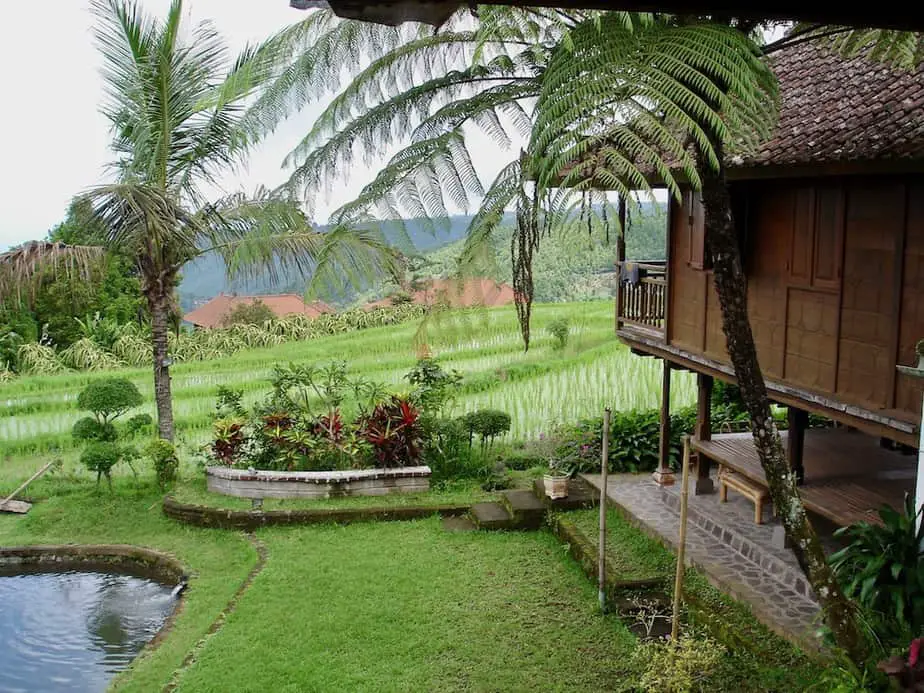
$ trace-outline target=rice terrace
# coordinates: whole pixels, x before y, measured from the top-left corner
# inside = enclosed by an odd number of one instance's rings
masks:
[[[595,2],[523,3],[159,0],[83,0],[54,7],[14,2],[0,26],[0,49],[19,99],[0,115],[7,134],[0,229],[0,693],[369,691],[879,692],[924,690],[924,246],[924,25],[894,9],[746,8],[718,13],[669,0],[656,12]]]

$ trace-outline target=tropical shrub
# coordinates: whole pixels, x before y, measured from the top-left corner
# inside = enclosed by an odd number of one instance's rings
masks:
[[[434,358],[420,358],[412,369],[405,377],[413,387],[410,397],[423,415],[441,415],[445,407],[450,403],[456,388],[462,380],[461,374],[455,370],[445,371]]]
[[[179,460],[174,445],[168,441],[161,439],[156,439],[151,441],[145,449],[145,453],[152,462],[158,485],[161,489],[165,489],[175,481],[179,466]]]
[[[270,308],[260,299],[256,299],[250,303],[242,303],[237,305],[224,315],[221,322],[223,327],[228,327],[236,325],[251,325],[260,326],[267,322],[274,320],[276,316]]]
[[[369,416],[359,422],[360,435],[371,445],[376,462],[376,466],[386,468],[405,466],[415,466],[420,463],[422,448],[422,431],[419,419],[419,412],[409,400],[393,395],[389,400],[376,406]]]
[[[142,401],[142,397],[134,384],[129,380],[122,378],[107,378],[91,382],[78,396],[77,402],[79,409],[92,412],[98,421],[103,424],[113,421],[129,410],[140,405]]]
[[[246,439],[243,429],[243,422],[235,419],[219,419],[214,422],[213,429],[213,441],[210,447],[211,452],[215,459],[224,465],[231,466],[240,460]]]
[[[556,351],[562,351],[567,345],[569,337],[569,323],[567,318],[558,318],[548,324],[547,330],[553,339],[553,346]]]
[[[879,511],[882,525],[863,522],[838,530],[835,534],[850,541],[845,547],[831,556],[830,560],[847,594],[870,614],[875,632],[884,642],[894,645],[904,644],[924,632],[924,523],[920,528],[916,527],[917,515],[912,497],[909,493],[905,499],[903,513],[884,505]]]
[[[125,435],[131,439],[141,433],[150,432],[153,425],[153,419],[150,414],[143,413],[132,416],[125,422],[124,429]]]
[[[130,450],[114,442],[109,441],[103,442],[95,441],[89,443],[82,452],[80,459],[82,464],[91,472],[96,472],[96,482],[98,487],[101,477],[105,477],[111,491],[112,487],[111,476],[111,469],[126,457]]]
[[[112,423],[102,423],[93,417],[84,417],[76,421],[72,429],[72,435],[75,440],[90,442],[114,442],[118,437],[118,431]]]
[[[503,435],[509,432],[512,420],[509,414],[500,410],[484,409],[467,413],[461,417],[461,421],[469,436],[469,446],[471,447],[475,434],[480,437],[482,455],[492,445],[497,436]]]
[[[453,479],[474,478],[479,475],[483,466],[475,457],[469,443],[469,434],[459,419],[447,418],[421,417],[424,441],[423,459],[431,469],[433,483],[442,483]]]

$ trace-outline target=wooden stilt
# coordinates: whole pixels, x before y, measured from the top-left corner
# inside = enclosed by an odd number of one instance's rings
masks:
[[[787,458],[790,468],[796,476],[797,484],[802,485],[805,475],[803,461],[805,432],[808,426],[808,412],[794,407],[789,407],[787,413],[788,426],[787,443]]]
[[[669,362],[665,359],[663,365],[660,416],[659,461],[658,469],[652,474],[657,484],[664,486],[673,485],[675,481],[674,473],[670,465],[670,443],[671,431],[670,408],[671,370]]]
[[[713,385],[713,376],[697,373],[697,419],[694,433],[697,439],[705,441],[711,440],[711,401]],[[714,492],[714,484],[709,475],[710,463],[707,457],[697,454],[696,458],[697,476],[695,487],[695,494],[700,495]]]

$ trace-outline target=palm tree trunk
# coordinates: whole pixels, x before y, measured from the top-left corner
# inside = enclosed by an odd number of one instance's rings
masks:
[[[789,468],[779,432],[771,415],[769,398],[759,363],[748,314],[747,301],[747,285],[741,261],[739,245],[724,170],[717,173],[704,172],[702,190],[707,242],[713,265],[714,281],[722,312],[722,323],[741,396],[748,413],[756,448],[765,473],[771,497],[800,566],[814,589],[836,643],[856,662],[863,662],[865,655],[865,645],[860,633],[852,606],[844,595],[828,562],[818,537],[807,516],[797,489],[795,474]]]
[[[170,306],[169,298],[161,287],[155,288],[148,297],[152,321],[152,334],[154,369],[154,388],[158,422],[158,430],[160,438],[173,442],[174,436],[174,426],[168,354],[168,341]]]

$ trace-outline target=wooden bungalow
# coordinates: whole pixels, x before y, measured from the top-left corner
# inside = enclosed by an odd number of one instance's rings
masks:
[[[781,91],[781,116],[777,132],[753,155],[729,160],[729,177],[748,289],[750,318],[762,368],[772,400],[788,408],[788,432],[783,434],[790,465],[804,481],[800,491],[807,508],[841,525],[876,517],[875,510],[883,503],[900,506],[905,493],[914,489],[915,461],[908,452],[918,444],[923,382],[897,371],[896,364],[916,365],[915,343],[924,337],[924,103],[924,72],[906,73],[861,58],[846,60],[807,42],[774,58]],[[687,192],[682,201],[669,203],[666,265],[645,265],[624,274],[617,300],[617,334],[635,353],[663,359],[662,442],[669,432],[668,401],[671,369],[685,369],[698,374],[698,416],[693,447],[699,456],[697,492],[711,492],[710,463],[717,463],[757,490],[766,482],[749,433],[711,434],[710,397],[714,378],[734,382],[705,245],[703,211],[697,193]],[[831,430],[806,429],[810,412],[837,423]],[[662,443],[662,470],[666,470],[666,446]],[[670,475],[658,474],[659,480],[670,483]]]

